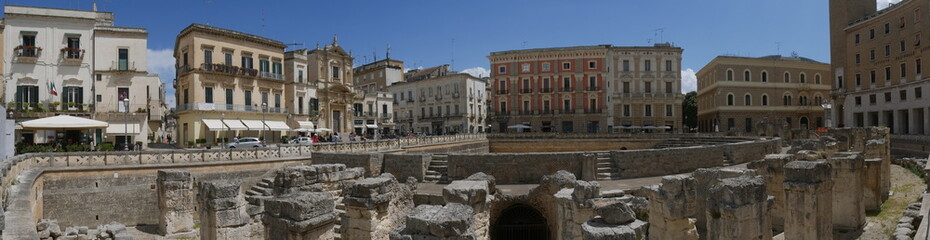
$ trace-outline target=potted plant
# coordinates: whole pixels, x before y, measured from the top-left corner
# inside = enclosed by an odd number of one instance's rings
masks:
[[[7,104],[7,108],[10,109],[15,109],[17,105],[17,103],[13,102],[8,102]]]
[[[68,107],[68,110],[75,110],[76,103],[74,102],[69,102],[67,103]]]
[[[95,106],[93,105],[95,104],[87,104],[88,110],[89,111],[93,111]]]
[[[36,112],[43,112],[44,110],[43,108],[44,104],[42,103],[37,103],[35,108]]]
[[[62,105],[60,101],[55,101],[51,103],[51,105],[50,109],[58,110],[58,106]]]

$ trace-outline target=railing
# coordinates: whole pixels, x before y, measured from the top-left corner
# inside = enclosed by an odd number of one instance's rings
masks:
[[[585,90],[590,91],[600,91],[600,88],[598,87],[589,87]]]
[[[562,88],[561,91],[564,92],[571,92],[574,90],[571,88]]]
[[[522,89],[519,91],[522,93],[532,93],[532,89],[526,88]]]
[[[586,108],[585,113],[589,114],[593,114],[602,113],[603,110],[601,109],[587,109]]]
[[[540,92],[543,93],[548,93],[552,92],[552,89],[550,88],[544,88],[540,89]]]
[[[683,98],[683,94],[673,93],[617,93],[616,95],[617,97],[626,98]]]
[[[60,50],[64,58],[65,59],[83,59],[84,54],[85,50],[84,49],[70,48],[64,48]]]
[[[519,114],[522,115],[534,115],[533,112],[534,111],[520,111]]]
[[[33,46],[28,46],[20,45],[16,47],[15,46],[14,51],[17,57],[38,58],[41,54],[43,49],[41,47]]]
[[[573,109],[564,109],[566,110],[561,110],[560,113],[565,114],[571,114],[575,113],[575,110]]]
[[[122,62],[118,61],[112,61],[112,64],[110,68],[110,71],[136,71],[136,69],[134,65],[135,61],[126,61]]]
[[[500,94],[507,94],[509,93],[508,90],[498,90],[497,93]]]
[[[409,103],[415,102],[416,101],[412,98],[408,98],[406,101]]]
[[[176,111],[179,112],[192,110],[209,111],[223,111],[246,112],[255,112],[259,113],[263,112],[261,106],[233,104],[205,103],[189,103],[185,104],[178,104]],[[280,108],[268,107],[263,113],[280,114],[285,114],[289,111],[285,108]]]
[[[392,113],[382,113],[381,116],[381,118],[390,118],[392,117]]]
[[[283,75],[279,73],[264,72],[260,72],[260,76],[261,78],[265,78],[279,80],[283,80]]]

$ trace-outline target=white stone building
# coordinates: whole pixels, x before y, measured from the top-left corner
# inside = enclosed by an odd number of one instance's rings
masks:
[[[393,119],[393,105],[394,95],[388,92],[379,92],[366,93],[362,101],[353,105],[354,117],[353,123],[354,133],[356,134],[373,136],[383,134],[389,134],[395,125]]]
[[[486,106],[487,92],[487,81],[462,73],[447,75],[415,81],[396,83],[389,87],[389,91],[393,93],[396,104],[394,108],[395,117],[397,124],[396,130],[401,134],[410,133],[448,134],[452,133],[472,133],[485,132],[485,121],[487,117]]]

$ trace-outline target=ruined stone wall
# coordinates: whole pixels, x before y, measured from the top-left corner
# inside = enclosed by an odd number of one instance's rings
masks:
[[[403,152],[409,154],[438,153],[448,153],[452,152],[459,153],[489,153],[489,140],[481,140],[479,141],[474,141],[457,143],[453,143],[438,145],[429,146],[407,147],[403,148]]]
[[[908,135],[894,135],[890,137],[891,139],[891,152],[896,155],[913,156],[925,158],[930,154],[930,136]]]
[[[448,156],[448,177],[453,180],[463,179],[475,173],[481,172],[495,177],[498,183],[505,184],[530,183],[538,183],[543,176],[555,173],[560,170],[564,170],[581,177],[583,171],[582,166],[582,161],[585,157],[586,153],[530,153],[514,154],[502,153],[500,154],[454,154]]]
[[[382,173],[383,159],[383,154],[377,153],[315,153],[313,156],[313,164],[343,164],[348,168],[361,167],[365,169],[367,176],[374,177],[379,175]]]
[[[622,178],[633,178],[665,175],[689,172],[699,168],[705,168],[723,166],[725,157],[725,153],[723,147],[683,147],[685,148],[665,149],[656,149],[629,151],[610,151],[611,157],[617,167]]]
[[[392,174],[399,180],[403,182],[409,177],[413,177],[419,181],[423,181],[426,175],[426,171],[431,158],[430,154],[421,155],[415,154],[408,155],[400,154],[385,154],[383,158],[384,160],[383,172]]]
[[[489,140],[490,144],[490,152],[495,153],[521,153],[544,152],[566,152],[589,151],[606,151],[626,149],[631,150],[644,149],[648,149],[663,141],[665,139],[636,139],[615,138],[611,139],[493,139]]]

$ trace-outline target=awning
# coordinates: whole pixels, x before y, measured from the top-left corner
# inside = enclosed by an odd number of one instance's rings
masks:
[[[137,123],[114,123],[109,125],[106,129],[106,134],[137,134],[141,132],[141,125]]]
[[[514,129],[528,129],[532,127],[526,125],[520,124],[515,124],[517,125],[512,125],[507,127],[507,128]]]
[[[241,120],[242,123],[250,130],[256,131],[261,130],[268,130],[267,128],[261,120]]]
[[[202,121],[207,127],[210,131],[220,131],[227,130],[226,127],[221,120],[217,119],[202,119]]]
[[[65,115],[58,115],[60,116],[49,117],[26,121],[20,123],[23,129],[32,130],[73,130],[96,129],[108,128],[108,123],[106,122],[84,118]]]
[[[273,131],[288,131],[292,129],[285,123],[286,122],[281,121],[265,121],[265,123],[270,130]]]
[[[315,124],[313,122],[309,121],[297,121],[299,126],[299,128],[310,129],[311,129],[315,128]]]
[[[316,132],[332,132],[332,129],[326,128],[318,128],[317,127]]]
[[[229,130],[248,130],[248,128],[239,120],[234,120],[236,119],[231,120],[227,119],[222,120],[222,122],[227,126]]]
[[[378,126],[373,124],[370,124],[366,125],[366,128],[373,129],[377,129],[378,127]]]

